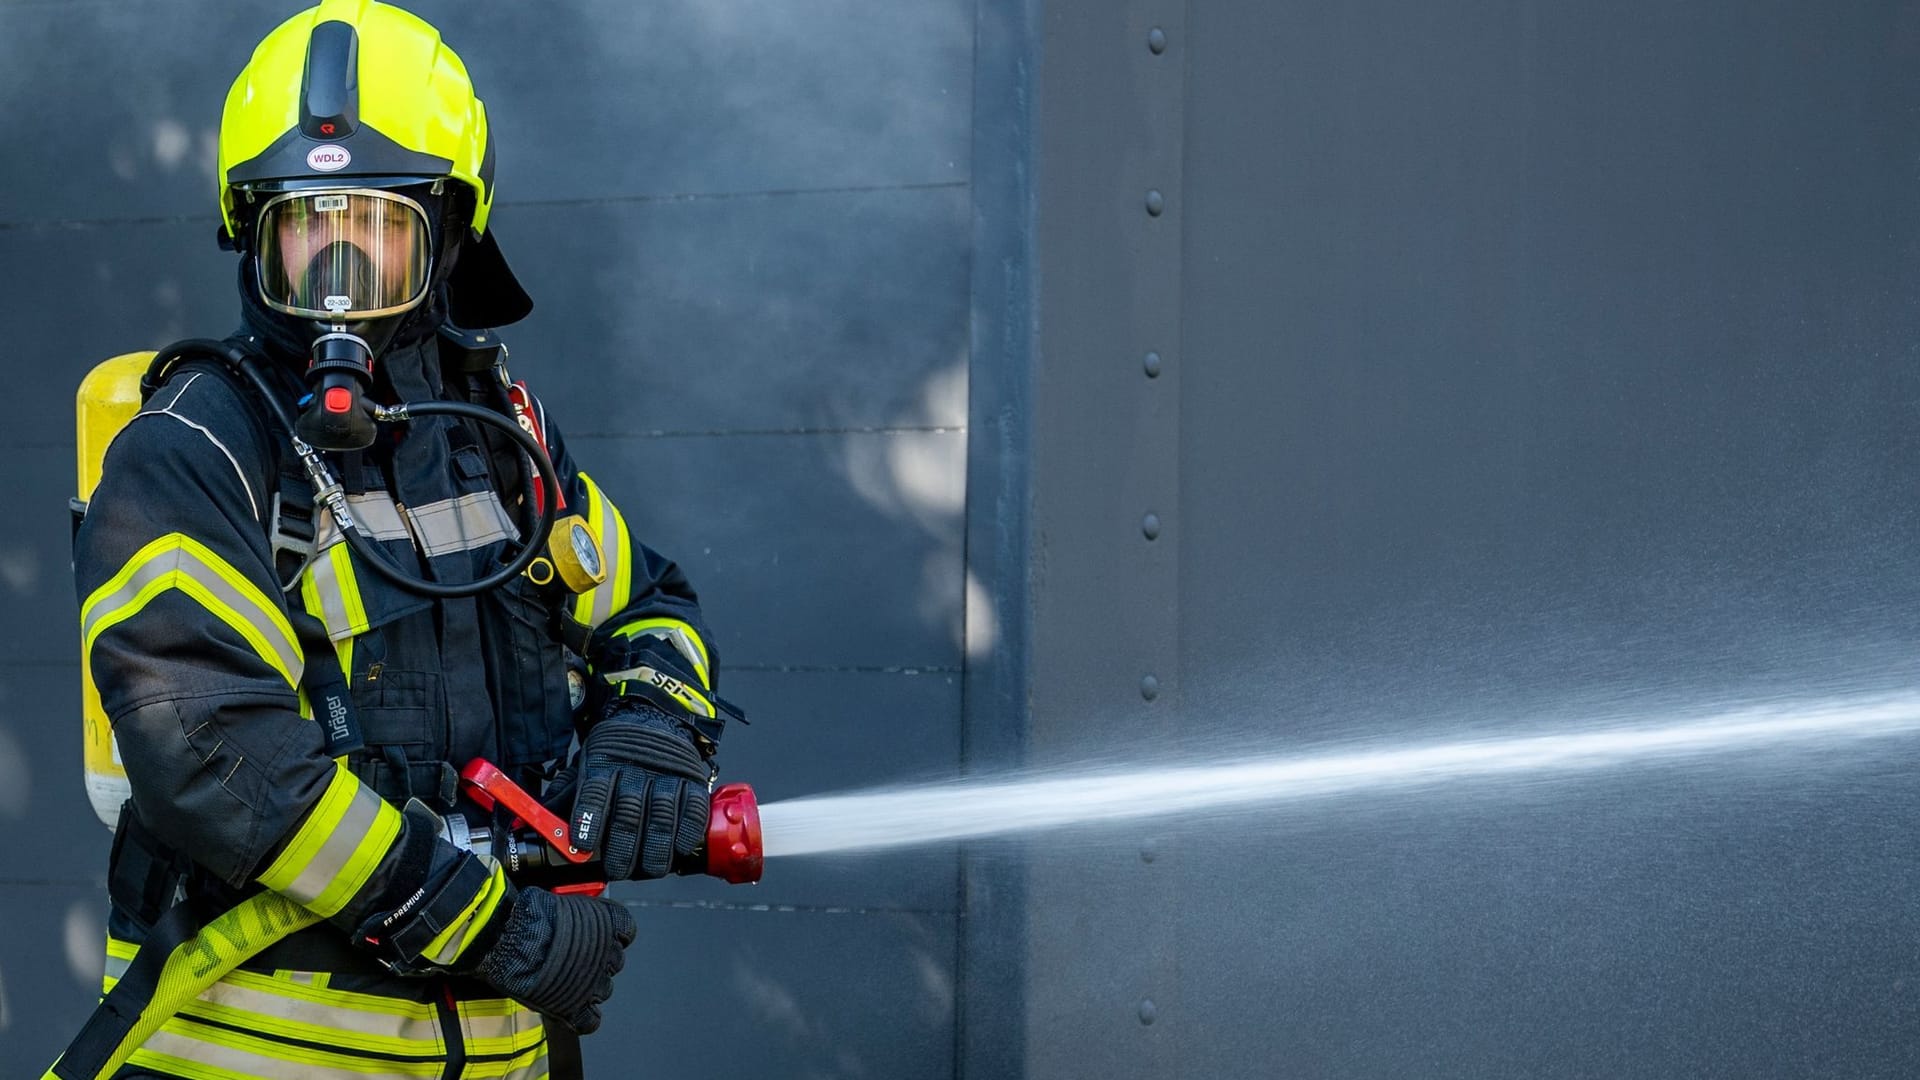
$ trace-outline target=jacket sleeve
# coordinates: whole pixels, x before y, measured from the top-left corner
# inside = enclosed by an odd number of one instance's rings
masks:
[[[560,434],[542,412],[541,425],[566,494],[568,512],[583,516],[600,549],[605,581],[586,592],[566,599],[564,616],[572,625],[574,639],[586,642],[583,653],[591,671],[618,695],[630,689],[671,710],[674,706],[707,723],[697,725],[717,740],[720,713],[714,704],[719,687],[717,650],[693,587],[681,567],[635,538],[622,511],[591,476],[577,467]]]
[[[333,759],[299,689],[305,661],[273,563],[266,519],[274,487],[267,433],[234,386],[215,374],[190,371],[171,380],[114,440],[76,543],[74,574],[81,602],[82,653],[115,733],[139,816],[159,837],[235,888],[256,880],[318,913],[353,925],[406,877],[450,878],[463,853],[402,836],[421,830]]]

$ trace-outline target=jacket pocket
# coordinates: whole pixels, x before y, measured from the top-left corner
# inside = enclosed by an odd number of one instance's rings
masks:
[[[566,649],[550,633],[553,614],[537,588],[522,576],[492,593],[480,607],[483,627],[490,651],[489,686],[503,723],[497,740],[507,760],[502,765],[533,765],[563,757],[573,734]]]

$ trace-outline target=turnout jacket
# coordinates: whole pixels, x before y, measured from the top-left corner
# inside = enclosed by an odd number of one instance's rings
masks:
[[[367,915],[401,859],[402,804],[417,798],[442,813],[454,807],[458,766],[485,756],[534,791],[569,749],[582,684],[604,699],[610,678],[640,662],[676,667],[695,715],[714,691],[714,653],[695,593],[677,566],[634,539],[622,513],[571,457],[555,425],[530,401],[562,485],[566,513],[583,514],[600,545],[606,580],[579,596],[523,575],[488,595],[440,602],[404,592],[361,564],[324,510],[301,507],[312,493],[251,386],[213,362],[181,364],[114,441],[75,544],[83,649],[133,790],[116,839],[106,985],[110,988],[174,893],[214,910],[270,888],[328,919],[278,944],[222,979],[144,1045],[132,1066],[199,1077],[416,1075],[545,1077],[545,1038],[539,1017],[475,980],[397,977],[349,942],[346,931]],[[440,581],[470,581],[498,567],[532,521],[515,446],[471,422],[433,416],[381,427],[381,441],[363,453],[330,455],[361,525],[401,567]],[[505,368],[475,361],[469,345],[434,337],[381,358],[383,386],[402,401],[442,395],[507,409]],[[304,615],[317,620],[346,680],[363,747],[335,759],[302,682],[320,634],[296,632]],[[506,888],[488,859],[493,884],[433,942],[433,958],[448,966],[487,945],[480,933]],[[435,839],[435,860],[463,858],[447,841]]]

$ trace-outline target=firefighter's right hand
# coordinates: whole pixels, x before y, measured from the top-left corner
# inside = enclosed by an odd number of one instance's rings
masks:
[[[511,913],[495,942],[473,973],[504,994],[580,1034],[591,1033],[601,1025],[601,1004],[612,995],[612,977],[624,967],[624,949],[633,941],[637,929],[631,914],[621,903],[595,896],[559,895],[537,888],[520,888]]]
[[[597,851],[609,881],[658,878],[669,874],[676,859],[691,856],[703,846],[710,816],[709,768],[685,724],[637,698],[619,698],[609,704],[606,715],[587,734],[576,763],[577,779],[570,817],[571,842],[582,851]]]

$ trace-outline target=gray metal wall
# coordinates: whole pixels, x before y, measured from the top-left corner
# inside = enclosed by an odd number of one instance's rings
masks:
[[[1031,757],[1261,753],[1381,736],[1383,746],[1469,734],[1554,732],[1590,716],[1668,715],[1734,702],[1913,686],[1920,647],[1916,528],[1920,159],[1920,7],[1910,3],[1690,3],[1056,0],[1045,5],[1035,121],[1037,336],[1032,434]],[[1032,1076],[1452,1077],[1909,1076],[1920,1070],[1915,748],[1906,741],[1836,756],[1806,751],[1395,799],[1349,799],[1190,828],[1148,824],[1101,841],[1063,841],[1027,862],[1023,1064]]]
[[[725,692],[750,710],[754,725],[731,734],[723,764],[769,799],[899,778],[951,776],[961,768],[965,480],[974,220],[972,126],[975,0],[519,4],[430,2],[414,5],[464,57],[489,107],[501,150],[494,225],[539,311],[508,334],[516,369],[542,394],[585,465],[622,504],[638,534],[688,567],[718,631]],[[80,783],[76,637],[63,506],[72,486],[71,389],[97,359],[233,326],[231,258],[214,249],[213,139],[226,86],[258,38],[300,3],[0,2],[0,276],[15,408],[0,432],[0,474],[14,526],[0,542],[0,818],[15,840],[0,879],[0,1076],[37,1076],[88,1011],[98,987],[107,832],[91,821]],[[780,867],[752,891],[703,880],[619,888],[641,923],[638,956],[587,1056],[605,1075],[944,1076],[953,1073],[959,947],[960,861],[952,850]],[[671,990],[645,981],[675,971]]]
[[[1915,317],[1920,8],[1908,3],[1274,3],[1261,0],[958,0],[529,5],[422,3],[474,69],[500,128],[502,238],[542,308],[510,337],[517,360],[646,536],[690,566],[720,627],[729,691],[755,711],[726,762],[770,797],[1006,765],[1278,751],[1336,741],[1559,730],[1583,718],[1912,684],[1915,672]],[[1155,823],[1018,845],[776,865],[752,893],[700,881],[627,888],[651,956],[701,974],[694,994],[656,994],[629,974],[590,1059],[612,1076],[1905,1076],[1916,1071],[1915,752],[1890,743],[1873,756],[1746,760],[1190,826]],[[95,358],[229,325],[228,261],[212,248],[210,139],[224,83],[288,4],[0,1],[0,278],[21,406],[0,437],[17,527],[0,551],[0,820],[19,838],[0,880],[0,1075],[33,1075],[86,1012],[97,976],[103,837],[80,796],[75,653],[65,551],[72,384]]]

